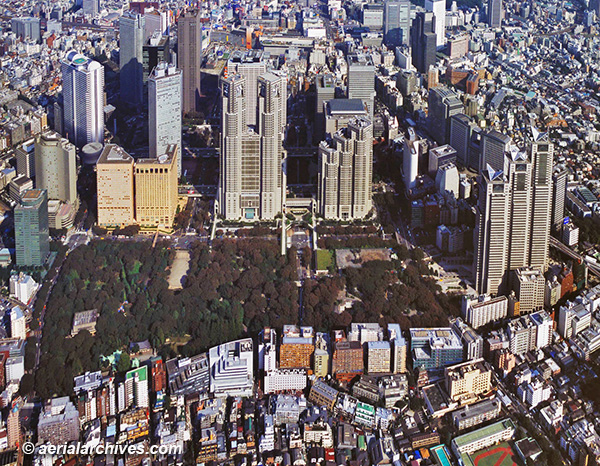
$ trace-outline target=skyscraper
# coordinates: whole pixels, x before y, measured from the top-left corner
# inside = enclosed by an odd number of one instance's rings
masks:
[[[41,37],[41,33],[40,24],[41,26],[40,18],[32,17],[17,17],[11,19],[11,28],[18,38],[25,40],[30,39],[36,42],[40,42]]]
[[[144,228],[170,228],[173,224],[174,217],[176,212],[178,191],[177,176],[178,145],[168,145],[162,154],[155,158],[141,158],[136,161],[134,167],[134,177],[135,221]]]
[[[320,74],[315,77],[316,91],[316,103],[315,110],[314,133],[314,137],[317,143],[318,142],[323,139],[325,131],[325,110],[324,103],[327,101],[335,98],[335,91],[336,85],[335,76],[331,74]]]
[[[35,144],[36,188],[46,190],[48,199],[58,200],[73,204],[77,204],[77,184],[76,151],[75,146],[53,131],[48,131],[36,136]]]
[[[475,286],[478,293],[506,293],[510,287],[510,271],[523,267],[532,267],[545,272],[548,266],[548,251],[550,228],[551,196],[552,183],[551,178],[553,147],[548,141],[547,136],[533,131],[534,136],[529,149],[529,154],[519,151],[514,146],[506,157],[505,170],[494,170],[490,165],[481,173],[479,203],[477,209],[477,220],[474,237],[475,245],[474,273],[476,278]]]
[[[246,77],[245,91],[246,89],[246,124],[252,126],[258,124],[257,102],[258,104],[258,77],[266,73],[267,69],[266,57],[263,51],[257,50],[250,50],[248,51],[237,51],[233,52],[228,63],[228,72],[240,75]]]
[[[134,159],[120,147],[114,144],[107,144],[96,164],[97,184],[98,225],[112,227],[132,224],[134,219],[134,186],[133,173]]]
[[[200,16],[197,11],[187,11],[178,19],[178,44],[177,49],[179,66],[182,70],[183,80],[183,94],[182,105],[183,113],[186,114],[200,110],[199,103],[201,92],[201,78],[202,44],[202,26],[200,20]]]
[[[443,47],[445,43],[445,27],[446,5],[446,0],[425,0],[425,11],[434,13],[434,31],[437,37],[437,47]]]
[[[356,53],[348,55],[348,76],[347,93],[349,99],[362,99],[366,106],[372,121],[374,112],[375,86],[375,68],[372,59],[368,54]]]
[[[442,145],[448,143],[450,135],[450,119],[454,114],[464,113],[464,107],[462,103],[455,93],[451,89],[444,87],[435,87],[429,90],[428,107],[428,129],[430,134],[438,144]]]
[[[286,153],[283,148],[283,143],[287,118],[287,81],[285,77],[269,73],[259,77],[258,88],[258,128],[261,141],[261,217],[271,219],[281,212],[285,197],[284,189],[286,184],[284,166]]]
[[[100,64],[74,51],[69,51],[62,63],[63,96],[64,106],[64,125],[65,136],[79,148],[91,142],[103,142],[104,132],[104,69]]]
[[[170,41],[169,36],[165,36],[156,31],[155,31],[143,46],[142,55],[143,53],[143,78],[146,83],[150,74],[157,65],[161,62],[171,63]]]
[[[177,165],[177,174],[181,177],[181,157],[182,117],[181,106],[182,72],[171,65],[161,62],[151,73],[148,83],[149,140],[150,157],[155,158],[165,153],[168,146],[174,144],[178,146]]]
[[[387,45],[396,46],[409,44],[411,19],[411,4],[409,0],[386,0],[384,8],[384,40]]]
[[[429,12],[419,12],[413,21],[410,36],[412,51],[412,60],[414,65],[420,73],[427,73],[430,67],[436,63],[437,37],[435,31],[435,19],[433,13]]]
[[[372,189],[372,170],[373,152],[372,148],[373,128],[371,121],[364,117],[360,117],[350,121],[347,127],[336,132],[330,141],[321,142],[319,149],[319,170],[318,203],[320,214],[326,219],[347,220],[360,219],[365,217],[371,209],[372,205],[371,193]]]
[[[409,131],[409,136],[404,139],[403,148],[403,179],[405,187],[407,191],[415,187],[418,174],[419,159],[424,151],[423,148],[423,142],[417,138],[412,127]]]
[[[271,219],[282,211],[285,191],[285,152],[282,147],[286,118],[287,84],[284,77],[268,73],[259,78],[258,99],[258,125],[256,129],[247,125],[246,114],[247,100],[246,77],[236,74],[223,79],[221,83],[222,101],[222,136],[218,200],[220,213],[227,219]]]
[[[48,199],[46,191],[41,189],[32,189],[26,191],[23,195],[20,204],[15,207],[14,214],[16,253],[16,264],[19,266],[43,266],[49,253]]]
[[[143,102],[143,51],[144,41],[145,19],[143,15],[128,12],[119,18],[119,46],[120,90],[121,100],[129,105],[137,107],[141,106]]]
[[[552,177],[553,179],[553,188],[552,211],[552,226],[557,232],[561,227],[564,219],[567,177],[567,169],[563,166],[557,166],[554,170]]]
[[[481,154],[479,166],[480,171],[484,170],[489,165],[493,170],[497,171],[504,170],[505,159],[505,154],[509,151],[512,141],[510,137],[493,129],[482,134],[481,149]]]
[[[493,28],[498,28],[501,26],[503,13],[503,0],[488,0],[487,7],[488,25]]]
[[[97,163],[96,169],[97,175],[98,225],[106,227],[116,227],[137,224],[144,228],[153,229],[168,229],[172,226],[177,205],[177,158],[178,146],[168,145],[163,153],[156,158],[141,158],[136,161],[118,145],[109,144],[104,149]]]
[[[544,273],[549,267],[548,257],[549,239],[551,226],[552,204],[552,182],[553,154],[554,146],[549,140],[547,133],[541,133],[532,127],[533,138],[530,148],[530,155],[533,165],[533,201],[531,222],[532,237],[529,255],[529,266],[540,269]]]
[[[449,144],[457,151],[457,160],[460,165],[479,171],[480,157],[480,148],[481,130],[473,120],[463,113],[454,114],[450,119],[450,131]]]

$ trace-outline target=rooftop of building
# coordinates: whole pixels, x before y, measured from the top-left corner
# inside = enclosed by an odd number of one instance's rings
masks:
[[[453,441],[459,449],[464,446],[497,434],[507,429],[511,429],[514,431],[515,427],[512,421],[507,418],[469,433],[458,436]]]
[[[115,144],[107,144],[104,148],[99,158],[97,163],[98,165],[110,163],[116,164],[121,163],[133,163],[134,161],[133,157],[126,152],[123,148]]]

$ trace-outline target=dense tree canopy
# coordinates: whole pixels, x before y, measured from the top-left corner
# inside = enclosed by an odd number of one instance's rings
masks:
[[[168,290],[168,268],[174,252],[161,242],[153,249],[149,241],[131,242],[97,241],[73,250],[67,258],[47,305],[42,345],[42,356],[36,376],[36,390],[44,397],[71,392],[74,376],[86,370],[100,369],[100,355],[107,355],[134,342],[147,339],[167,357],[175,353],[167,340],[183,342],[177,351],[186,355],[194,354],[216,344],[240,337],[246,331],[255,332],[264,326],[280,326],[298,320],[298,293],[296,285],[296,255],[294,250],[286,257],[281,256],[277,242],[257,239],[247,240],[226,240],[214,242],[211,252],[206,244],[196,243],[191,250],[191,260],[184,289],[179,291]],[[74,312],[98,309],[97,337],[93,338],[85,330],[71,339],[70,334]]]

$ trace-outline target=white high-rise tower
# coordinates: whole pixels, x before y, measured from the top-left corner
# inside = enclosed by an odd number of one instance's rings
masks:
[[[104,130],[104,69],[99,63],[73,51],[69,51],[62,63],[63,94],[64,108],[63,116],[65,136],[78,147],[82,147],[86,144],[93,142],[103,142]]]
[[[436,44],[438,48],[443,47],[446,41],[445,34],[446,6],[446,0],[425,0],[425,10],[428,12],[433,12],[434,16],[434,30],[437,37],[437,41]]]
[[[149,140],[150,158],[156,158],[166,153],[168,145],[178,144],[178,158],[177,162],[178,176],[181,176],[181,165],[182,149],[181,145],[182,135],[182,72],[173,66],[161,62],[152,72],[148,80],[149,132]]]

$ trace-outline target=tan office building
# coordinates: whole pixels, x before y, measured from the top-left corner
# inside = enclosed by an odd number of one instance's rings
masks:
[[[119,146],[114,144],[107,144],[97,162],[97,191],[98,213],[98,226],[113,227],[134,224],[134,159],[123,149]]]
[[[166,153],[161,155],[157,158],[141,159],[136,160],[134,169],[135,191],[135,218],[138,224],[143,227],[157,227],[168,228],[172,226],[177,206],[178,184],[177,185],[178,175],[177,156],[178,148],[176,144],[168,145]]]

